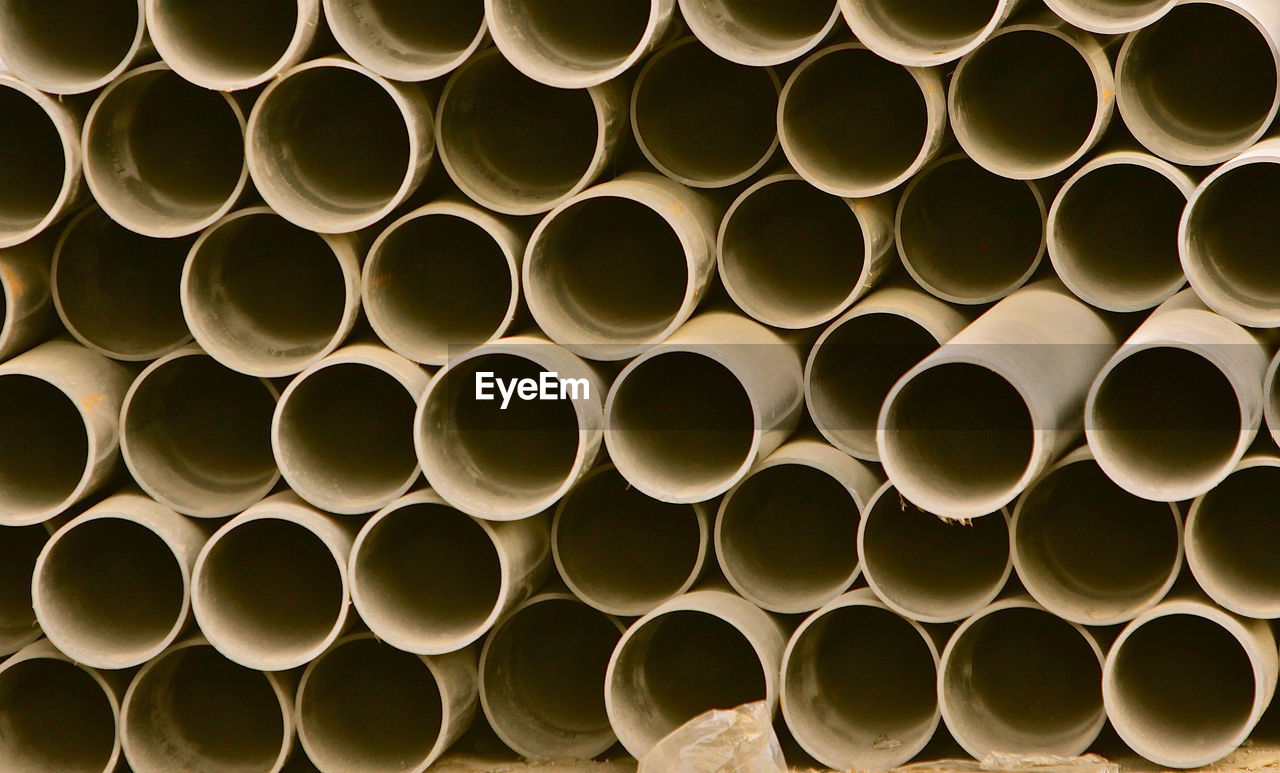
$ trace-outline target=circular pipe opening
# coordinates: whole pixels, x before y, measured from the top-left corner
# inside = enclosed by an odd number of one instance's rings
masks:
[[[114,769],[119,753],[116,737],[116,706],[95,674],[70,662],[51,657],[41,657],[16,662],[0,672],[0,711],[7,717],[4,743],[0,743],[0,769],[22,773],[37,773],[41,771],[64,771],[68,773],[100,773]]]
[[[839,11],[834,0],[679,0],[683,18],[697,37],[720,57],[743,65],[760,66],[780,64],[799,57],[821,42],[831,32],[839,17]]]
[[[46,97],[20,81],[0,77],[0,114],[6,118],[0,125],[0,167],[7,171],[0,179],[0,245],[12,246],[33,238],[61,216],[77,189],[80,175],[79,140]]]
[[[605,5],[593,0],[485,0],[491,34],[503,56],[531,78],[561,88],[583,88],[602,83],[623,73],[645,53],[663,20],[659,18],[661,4],[653,0],[623,0]]]
[[[1271,463],[1260,464],[1238,469],[1196,502],[1187,523],[1187,561],[1198,582],[1218,603],[1231,610],[1250,617],[1267,618],[1279,616],[1280,565],[1274,560],[1275,550],[1280,544],[1280,519],[1269,493],[1280,480],[1280,468]]]
[[[932,66],[957,59],[980,45],[1003,20],[1007,13],[1005,0],[961,0],[943,5],[926,5],[914,0],[839,0],[844,16],[857,38],[875,52],[889,60],[916,66]]]
[[[49,536],[44,524],[17,527],[7,527],[0,531],[0,655],[9,655],[39,637],[41,631],[34,612],[32,600],[32,579],[37,560]]]
[[[6,67],[32,86],[51,93],[69,94],[90,92],[113,80],[131,63],[143,43],[144,16],[142,0],[89,0],[72,4],[50,3],[6,2],[0,5],[0,54]]]
[[[293,61],[302,57],[314,34],[320,5],[314,0],[148,0],[149,31],[159,53],[169,65],[186,79],[205,88],[217,90],[240,90],[264,83]]]
[[[92,460],[90,454],[91,440],[85,418],[70,397],[51,383],[34,376],[16,373],[0,374],[0,414],[6,418],[0,424],[0,511],[18,517],[42,520],[60,511],[78,496],[89,477]]]
[[[362,65],[386,77],[404,81],[423,81],[442,76],[459,65],[480,46],[487,32],[483,0],[456,0],[452,2],[422,4],[417,0],[324,0],[325,17],[333,34],[343,49]]]

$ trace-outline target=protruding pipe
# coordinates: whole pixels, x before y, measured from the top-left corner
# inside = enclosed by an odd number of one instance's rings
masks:
[[[116,79],[98,95],[84,123],[83,146],[85,180],[100,206],[113,219],[130,230],[159,239],[193,235],[222,218],[236,205],[249,179],[244,147],[245,116],[235,98],[189,83],[163,63],[154,63],[133,70]]]
[[[803,438],[783,445],[755,466],[722,498],[715,523],[714,542],[717,559],[728,582],[746,599],[767,610],[780,613],[811,612],[849,589],[861,572],[855,546],[864,508],[884,480],[879,472],[820,441]]]
[[[540,513],[554,505],[592,466],[602,446],[604,383],[592,368],[571,352],[536,336],[511,336],[458,355],[437,373],[420,399],[414,423],[414,438],[419,462],[434,490],[447,502],[470,515],[491,520],[516,520]]]
[[[121,414],[120,445],[125,464],[140,487],[159,502],[183,514],[203,518],[227,517],[243,511],[269,493],[280,477],[270,446],[270,425],[279,394],[269,381],[231,371],[191,344],[152,363],[134,381],[124,399]]]
[[[441,3],[422,3],[415,0],[323,0],[324,15],[334,37],[348,55],[367,68],[385,77],[400,81],[426,81],[446,75],[460,65],[486,42],[488,29],[482,0],[451,0]]]
[[[345,346],[296,376],[282,393],[272,421],[272,448],[284,479],[299,496],[320,509],[339,514],[369,513],[386,505],[407,492],[421,474],[413,443],[413,421],[418,398],[429,382],[429,374],[414,363],[375,343],[359,343]]]
[[[1242,619],[1194,596],[1167,600],[1131,622],[1112,644],[1102,676],[1102,692],[1110,722],[1130,748],[1158,765],[1174,768],[1193,768],[1213,763],[1236,749],[1248,736],[1271,701],[1277,682],[1277,646],[1267,621]]]
[[[986,41],[1021,4],[1023,0],[995,0],[983,3],[952,3],[945,6],[923,5],[916,0],[838,0],[843,16],[857,38],[878,55],[890,61],[909,66],[930,67],[957,60]]]
[[[32,604],[32,577],[36,562],[49,536],[48,523],[0,529],[0,657],[6,656],[37,640],[42,634]]]
[[[705,503],[673,504],[651,498],[630,485],[611,464],[601,465],[587,475],[559,501],[552,527],[552,553],[558,573],[568,587],[586,603],[610,615],[633,617],[643,615],[662,603],[689,591],[702,575],[710,549],[712,515]]]
[[[1109,479],[1098,466],[1088,446],[1074,450],[1052,466],[1022,494],[1014,510],[1011,524],[1014,568],[1028,592],[1049,611],[1069,621],[1092,627],[1125,623],[1156,604],[1168,593],[1182,569],[1182,517],[1176,504],[1149,501],[1126,492]]]
[[[879,410],[894,383],[913,366],[960,331],[969,322],[965,316],[942,301],[901,284],[874,291],[824,330],[811,349],[805,367],[805,403],[816,427],[829,442],[842,451],[862,460],[879,461],[875,433]]]
[[[528,77],[551,86],[568,89],[588,88],[615,79],[667,40],[669,33],[679,25],[675,0],[629,0],[603,5],[593,0],[485,0],[486,15],[493,40],[503,56]]]
[[[1129,34],[1121,48],[1115,70],[1118,107],[1128,129],[1139,142],[1160,157],[1177,164],[1216,165],[1240,153],[1264,136],[1280,108],[1280,7],[1269,0],[1183,0],[1174,5],[1159,21]]]
[[[68,340],[46,342],[0,365],[0,461],[0,525],[19,526],[43,522],[59,514],[100,487],[117,468],[119,410],[132,375],[125,367]]]
[[[604,706],[604,677],[612,653],[625,628],[619,620],[595,610],[568,592],[546,592],[530,598],[497,623],[484,642],[479,665],[479,691],[482,709],[499,739],[523,757],[539,759],[591,759],[603,753],[617,741]]]
[[[640,71],[631,94],[630,117],[637,144],[647,159],[662,173],[683,184],[701,188],[722,188],[746,180],[768,163],[778,147],[776,114],[781,84],[772,68],[741,65],[719,57],[693,37],[685,37],[659,50]],[[696,7],[710,9],[714,2]]]
[[[54,250],[50,272],[53,304],[64,326],[80,343],[106,356],[127,361],[149,361],[169,353],[192,339],[182,313],[179,288],[183,267],[194,238],[161,239],[142,236],[123,227],[95,205],[72,219],[63,231]]]
[[[1107,35],[1129,33],[1155,24],[1177,4],[1179,0],[1045,0],[1047,6],[1056,14],[1072,25],[1091,32]]]
[[[0,248],[12,247],[32,239],[76,208],[82,192],[81,118],[72,107],[11,76],[0,74],[0,114],[5,118],[0,124],[0,167],[8,171],[0,178]]]
[[[232,213],[202,233],[192,248],[181,277],[180,298],[184,315],[196,342],[221,364],[242,373],[264,377],[291,376],[314,364],[340,346],[356,323],[360,307],[360,254],[353,238],[313,233],[288,222],[267,207],[253,207]]]
[[[131,66],[148,50],[143,0],[92,0],[71,4],[7,0],[0,5],[0,56],[5,68],[33,87],[52,94],[78,94],[96,90],[109,83]]]
[[[861,198],[886,193],[909,179],[938,154],[947,138],[947,105],[942,77],[938,70],[903,66],[883,60],[859,43],[845,43],[824,48],[804,60],[790,75],[781,93],[778,111],[779,143],[794,169],[814,186],[832,195]]]
[[[1135,495],[1160,502],[1182,501],[1201,495],[1222,481],[1235,467],[1258,434],[1263,412],[1262,387],[1268,365],[1268,349],[1253,333],[1206,308],[1191,290],[1185,290],[1163,303],[1100,369],[1088,395],[1084,414],[1087,439],[1099,466],[1117,485]]]
[[[1280,232],[1270,215],[1280,204],[1280,137],[1263,141],[1217,168],[1194,189],[1182,214],[1178,236],[1181,264],[1192,287],[1208,307],[1242,325],[1268,328],[1280,326],[1280,274],[1274,258],[1275,241]]]
[[[466,731],[475,713],[477,698],[477,678],[474,652],[465,650],[429,657],[396,650],[368,632],[345,637],[306,668],[299,685],[297,697],[297,722],[299,738],[308,756],[322,773],[345,773],[354,769],[371,773],[423,773]]]
[[[888,608],[899,614],[924,623],[944,623],[962,620],[992,602],[1004,587],[1012,571],[1009,518],[1007,509],[963,523],[940,518],[907,502],[890,483],[884,483],[866,505],[857,531],[857,549],[864,579]]]
[[[776,710],[781,659],[786,642],[784,631],[773,617],[736,595],[722,590],[697,590],[666,602],[635,622],[621,638],[610,659],[605,680],[605,704],[610,722],[626,750],[639,758],[667,734],[700,713],[715,708],[733,708],[744,703],[764,700],[772,713]]]
[[[761,67],[786,63],[806,54],[831,35],[840,20],[840,10],[834,0],[679,0],[684,21],[701,42],[719,57],[741,65]]]
[[[492,342],[506,333],[518,313],[520,267],[528,236],[507,221],[467,202],[436,201],[415,210],[389,225],[374,242],[365,261],[362,277],[362,299],[368,319],[375,332],[391,349],[418,363],[441,366],[462,347]]]
[[[926,167],[907,184],[898,205],[895,224],[896,247],[905,270],[929,293],[952,303],[979,305],[997,301],[1024,285],[1038,269],[1046,249],[1046,199],[1037,184],[1009,179],[985,170],[964,153],[945,156]]]
[[[169,773],[176,770],[197,770],[212,773],[239,773],[246,770],[280,773],[294,748],[293,681],[286,675],[249,669],[224,658],[201,636],[195,636],[176,643],[145,665],[132,680],[122,702],[119,731],[125,757],[135,773]]]
[[[529,309],[542,330],[557,343],[581,356],[597,360],[624,360],[666,339],[690,317],[706,293],[715,269],[715,232],[719,213],[710,202],[676,182],[648,172],[632,172],[592,188],[565,202],[541,221],[530,238],[523,265],[523,284]]]
[[[56,531],[45,545],[33,570],[32,598],[37,619],[50,642],[78,663],[101,669],[122,669],[141,665],[170,646],[189,624],[191,570],[208,534],[190,520],[140,494],[124,493],[106,498]]]
[[[205,88],[220,91],[239,91],[265,83],[302,60],[310,49],[320,25],[320,0],[221,0],[216,3],[192,3],[187,0],[147,0],[146,9],[150,35],[159,54],[183,78]]]
[[[0,363],[24,351],[44,339],[52,332],[56,315],[51,302],[49,267],[54,240],[49,234],[45,236],[10,248],[0,248]]]
[[[314,659],[340,637],[350,621],[347,563],[353,539],[353,527],[339,518],[313,509],[290,491],[270,496],[228,522],[210,537],[197,558],[193,572],[192,608],[202,631],[219,653],[241,665],[266,672],[293,669]]]
[[[26,646],[0,664],[0,711],[6,718],[5,732],[0,737],[0,768],[9,771],[74,771],[78,773],[113,773],[117,768],[122,753],[117,727],[120,710],[119,697],[123,684],[73,660],[59,651],[45,638]]]
[[[1120,150],[1098,155],[1079,168],[1060,189],[1049,211],[1047,229],[1048,253],[1058,276],[1080,298],[1105,311],[1128,312],[1150,309],[1175,294],[1186,282],[1179,257],[1178,222],[1195,186],[1194,180],[1173,164],[1143,152]]]
[[[1273,441],[1280,445],[1280,350],[1273,357],[1268,367],[1263,386],[1264,416],[1269,433]]]
[[[262,199],[283,217],[300,227],[323,233],[348,233],[371,226],[394,211],[418,189],[436,152],[431,105],[419,85],[393,82],[341,57],[326,57],[302,63],[280,74],[258,97],[247,125],[245,151],[249,171]]]
[[[1017,596],[996,601],[969,618],[953,633],[941,657],[937,685],[941,715],[953,737],[970,754],[981,760],[993,752],[1071,757],[1084,753],[1098,736],[1107,719],[1100,683],[1105,654],[1092,630],[1058,618],[1027,597]]]
[[[438,104],[436,131],[442,163],[460,189],[477,202],[495,211],[516,215],[531,215],[549,211],[592,184],[609,165],[626,129],[626,89],[617,81],[582,89],[562,89],[543,84],[524,75],[494,48],[480,53],[451,75]]]
[[[774,451],[794,429],[803,410],[803,376],[798,353],[792,344],[764,326],[733,313],[716,311],[698,315],[673,334],[664,345],[650,349],[631,361],[614,380],[605,405],[605,440],[611,457],[619,472],[640,491],[659,500],[676,503],[701,502],[722,494],[743,478],[753,465]]]
[[[717,242],[717,258],[720,278],[736,304],[752,317],[774,327],[801,329],[827,323],[868,292],[894,263],[892,202],[885,197],[854,199],[836,197],[814,188],[797,174],[782,171],[758,181],[739,196],[721,222]]]
[[[498,619],[525,600],[543,583],[550,565],[548,527],[544,516],[508,522],[485,521],[456,510],[429,488],[403,496],[374,515],[359,532],[350,555],[351,598],[365,623],[384,641],[400,649],[427,655],[442,654],[463,648],[482,638]]]
[[[1052,176],[1069,168],[1086,155],[1107,131],[1115,106],[1115,85],[1109,58],[1097,38],[1068,25],[1055,17],[1049,16],[1000,28],[982,45],[964,57],[953,72],[947,101],[952,127],[959,145],[979,164],[993,173],[1015,179],[1038,179]]]
[[[901,617],[877,599],[873,592],[865,588],[852,591],[832,600],[808,617],[792,635],[782,659],[780,697],[783,716],[798,744],[822,763],[835,769],[886,770],[904,764],[917,755],[931,739],[940,721],[936,687],[939,653],[931,633],[918,623]]]
[[[1280,484],[1280,457],[1271,451],[1247,455],[1222,482],[1193,502],[1187,515],[1185,537],[1187,563],[1199,586],[1217,603],[1232,612],[1246,617],[1270,619],[1280,617],[1280,575],[1273,557],[1280,543],[1280,525],[1276,521],[1272,496]]]
[[[993,512],[1008,504],[1068,448],[1081,431],[1081,407],[1093,378],[1119,344],[1116,332],[1099,313],[1073,297],[1055,278],[1032,283],[1004,299],[905,374],[888,394],[878,420],[877,443],[887,475],[904,497],[925,510],[946,518],[969,518]]]

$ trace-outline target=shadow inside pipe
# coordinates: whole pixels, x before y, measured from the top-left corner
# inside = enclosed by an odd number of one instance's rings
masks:
[[[1280,164],[1265,162],[1247,164],[1227,171],[1206,187],[1187,216],[1188,258],[1206,278],[1214,295],[1226,295],[1233,305],[1244,305],[1253,313],[1268,313],[1280,304],[1280,271],[1276,268],[1275,247],[1280,241],[1280,224],[1273,214],[1280,209]]]
[[[1193,564],[1193,570],[1201,584],[1213,587],[1216,596],[1229,598],[1237,608],[1250,608],[1251,616],[1268,617],[1280,614],[1280,562],[1274,560],[1280,547],[1280,507],[1272,495],[1280,489],[1280,468],[1267,465],[1237,470],[1199,500],[1197,516],[1187,536],[1188,545],[1196,543],[1195,553],[1200,559]]]
[[[835,8],[835,0],[794,0],[784,3],[755,0],[699,0],[695,2],[681,4],[685,13],[698,13],[707,16],[705,23],[720,27],[719,34],[739,45],[746,45],[765,50],[784,52],[803,46],[824,30]]]
[[[50,115],[29,96],[9,86],[0,83],[0,114],[5,118],[0,124],[0,181],[0,236],[15,236],[35,228],[55,208],[64,184],[67,169],[62,140]]]
[[[914,0],[854,0],[861,12],[884,36],[900,40],[915,48],[939,49],[943,50],[963,47],[976,39],[991,21],[998,8],[998,0],[959,0],[945,4],[924,4]]]
[[[179,55],[185,66],[200,73],[207,79],[220,82],[236,82],[254,79],[271,69],[286,55],[299,23],[299,3],[295,0],[155,0],[151,7],[151,15],[164,29],[164,37],[172,41],[165,56]]]
[[[326,18],[335,30],[343,30],[344,47],[351,46],[358,51],[362,60],[374,65],[400,70],[409,66],[424,68],[446,67],[468,50],[485,20],[483,2],[423,3],[418,0],[345,0],[325,3]]]
[[[627,0],[606,4],[593,0],[498,0],[491,4],[491,24],[506,27],[513,47],[520,49],[524,56],[554,62],[554,67],[580,71],[604,70],[618,66],[626,60],[643,41],[652,11],[652,0]]]
[[[136,0],[89,0],[73,4],[51,3],[19,3],[5,5],[4,24],[0,26],[0,44],[7,67],[47,85],[55,83],[79,89],[108,75],[128,58],[141,23],[142,8]]]
[[[7,653],[35,638],[40,633],[32,606],[32,578],[36,561],[49,536],[44,523],[21,527],[7,527],[0,531],[0,652]]]
[[[110,702],[102,686],[88,672],[69,662],[48,658],[36,658],[15,664],[0,674],[0,713],[6,717],[6,729],[0,744],[0,768],[15,773],[40,773],[44,771],[64,771],[68,773],[100,773],[108,768],[112,755],[116,732],[116,719]]]
[[[0,512],[18,514],[47,511],[57,507],[74,493],[89,464],[89,440],[84,420],[72,399],[50,383],[36,377],[22,374],[6,374],[0,377]]]

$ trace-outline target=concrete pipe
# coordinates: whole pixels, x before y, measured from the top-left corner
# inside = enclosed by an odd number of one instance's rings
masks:
[[[782,714],[797,743],[820,762],[837,770],[888,770],[913,759],[931,740],[940,721],[936,687],[939,652],[932,633],[916,622],[899,616],[878,600],[872,591],[863,587],[833,599],[806,619],[793,633],[782,658],[780,695]]]
[[[884,483],[867,504],[858,527],[856,542],[864,580],[891,611],[924,623],[947,623],[964,619],[991,603],[1006,585],[1012,570],[1009,517],[1007,509],[965,523],[940,518],[907,502],[890,483]]]
[[[297,494],[314,506],[338,515],[374,512],[404,494],[419,479],[420,471],[413,444],[413,421],[418,397],[428,385],[429,374],[414,363],[375,343],[356,343],[344,347],[297,375],[282,393],[271,426],[272,448],[284,479]]]
[[[182,514],[202,518],[220,518],[238,514],[268,494],[281,477],[271,450],[270,428],[279,393],[271,382],[231,371],[193,344],[173,352],[148,366],[134,381],[124,399],[120,421],[120,445],[123,459],[135,482],[153,499]]]
[[[119,728],[124,756],[135,773],[169,773],[176,770],[197,770],[206,773],[281,772],[294,747],[293,682],[292,675],[254,671],[224,658],[201,636],[197,635],[176,643],[145,665],[132,680],[123,699]]]
[[[150,35],[160,56],[186,80],[208,89],[220,91],[240,91],[264,84],[304,59],[311,48],[321,24],[321,0],[222,0],[194,3],[189,0],[147,0],[146,7]]]
[[[824,330],[811,349],[805,367],[805,401],[812,420],[825,439],[840,450],[864,461],[880,461],[875,438],[877,416],[892,386],[904,373],[969,324],[967,317],[944,302],[912,288],[903,282],[872,292]]]
[[[32,603],[32,577],[37,559],[50,535],[50,525],[46,523],[19,527],[0,528],[0,657],[8,656],[40,638],[41,632]]]
[[[491,35],[502,55],[528,77],[550,86],[567,89],[588,88],[615,79],[665,42],[679,26],[675,0],[624,0],[604,5],[592,0],[485,0],[485,8]]]
[[[1277,643],[1266,621],[1241,619],[1196,596],[1169,599],[1135,619],[1121,632],[1112,645],[1103,673],[1102,690],[1108,715],[1119,736],[1134,751],[1158,765],[1174,768],[1194,768],[1212,763],[1229,754],[1244,742],[1273,698],[1277,681]]]
[[[1115,70],[1118,108],[1129,130],[1148,150],[1173,163],[1204,166],[1220,164],[1248,148],[1265,135],[1280,105],[1280,7],[1269,0],[1179,0],[1159,21],[1129,34],[1121,48]]]
[[[726,579],[740,595],[768,611],[791,614],[812,612],[849,589],[861,573],[855,544],[863,510],[884,480],[878,471],[816,439],[800,439],[784,444],[752,468],[721,500],[715,524],[714,543],[717,560]]]
[[[26,0],[6,0],[0,4],[0,57],[6,69],[33,87],[52,94],[80,94],[102,88],[148,54],[151,44],[146,35],[143,0],[92,0],[75,3],[30,2]]]
[[[192,339],[182,313],[179,289],[182,270],[194,238],[160,239],[143,236],[122,226],[95,205],[72,219],[63,231],[54,250],[49,276],[53,303],[58,316],[69,333],[87,347],[106,356],[125,361],[150,361],[169,353]]]
[[[121,225],[146,237],[171,238],[195,234],[219,220],[237,204],[249,179],[244,146],[245,118],[236,98],[191,84],[162,62],[134,69],[111,82],[98,96],[86,117],[82,142],[85,181],[102,209]]]
[[[635,622],[623,635],[609,661],[605,682],[605,704],[609,720],[624,748],[638,759],[670,732],[697,715],[714,708],[733,708],[748,702],[765,700],[771,713],[776,711],[781,660],[786,641],[785,632],[774,617],[734,594],[721,590],[703,589],[669,600]]]
[[[202,233],[191,250],[181,277],[180,299],[184,315],[196,342],[220,363],[238,372],[263,377],[291,376],[317,362],[340,346],[354,326],[360,311],[361,252],[353,237],[312,233],[290,223],[266,207],[252,207],[232,213]]]
[[[798,352],[792,344],[764,326],[733,313],[716,311],[695,316],[662,345],[649,350],[632,360],[614,380],[605,405],[605,441],[612,460],[623,477],[643,493],[668,503],[704,502],[731,489],[757,461],[768,456],[790,435],[803,411],[803,376]]]
[[[48,337],[54,330],[55,313],[51,303],[49,275],[50,257],[54,242],[50,234],[10,248],[0,248],[0,363],[24,351]]]
[[[786,63],[805,55],[834,33],[840,20],[840,12],[835,0],[680,0],[679,5],[684,21],[703,44],[720,58],[742,65],[762,67]]]
[[[905,187],[896,211],[895,238],[902,264],[919,285],[933,295],[952,303],[979,305],[1000,300],[1025,284],[1039,268],[1046,249],[1046,222],[1048,205],[1041,184],[1009,179],[985,170],[962,152],[942,157],[922,170]]]
[[[475,655],[469,649],[431,657],[402,652],[378,640],[373,634],[365,633],[344,637],[306,668],[298,688],[296,714],[299,739],[309,758],[322,773],[345,773],[356,770],[366,773],[424,773],[467,729],[476,710],[477,690]]]
[[[523,286],[530,311],[541,329],[553,340],[582,357],[597,360],[623,360],[665,340],[689,318],[705,295],[715,272],[715,231],[720,213],[708,200],[668,178],[646,172],[633,172],[594,187],[565,202],[543,219],[530,238],[523,263]]]
[[[962,623],[952,635],[940,659],[937,684],[941,715],[953,737],[970,754],[980,760],[993,753],[1073,757],[1084,753],[1098,737],[1107,719],[1100,686],[1105,653],[1093,631],[1055,616],[1025,596],[1013,596],[991,604]]]
[[[1162,304],[1099,371],[1085,405],[1086,436],[1100,468],[1123,489],[1143,498],[1164,502],[1191,499],[1215,487],[1235,468],[1259,432],[1263,410],[1263,383],[1269,360],[1269,350],[1253,333],[1207,309],[1191,290],[1185,290]]]
[[[1026,590],[1044,607],[1061,618],[1084,625],[1103,626],[1127,622],[1158,603],[1171,589],[1182,568],[1182,516],[1176,504],[1149,501],[1126,492],[1105,476],[1086,445],[1068,454],[1050,468],[1022,494],[1014,510],[1011,525],[1014,567]]]
[[[300,227],[323,233],[350,233],[375,224],[398,208],[418,189],[435,154],[432,107],[419,85],[393,82],[342,57],[326,57],[302,63],[280,74],[259,96],[248,119],[245,150],[249,172],[262,198],[281,216]]]
[[[1280,137],[1261,142],[1216,169],[1196,187],[1182,215],[1178,236],[1181,264],[1192,287],[1207,306],[1241,325],[1270,328],[1280,326],[1280,272],[1275,269],[1274,249],[1280,230],[1270,215],[1280,204]]]
[[[1071,24],[1082,29],[1104,35],[1122,34],[1138,30],[1156,23],[1177,4],[1177,0],[1045,0],[1047,6],[1056,14]]]
[[[1063,172],[1085,157],[1107,131],[1115,106],[1115,87],[1111,62],[1100,41],[1048,14],[1028,21],[1004,26],[960,61],[953,73],[948,95],[948,109],[956,139],[973,160],[995,174],[1015,179],[1041,179]]]
[[[48,341],[0,365],[0,437],[0,526],[21,526],[43,522],[63,512],[98,489],[117,470],[119,410],[132,375],[125,367],[68,340]]]
[[[1264,418],[1270,435],[1275,444],[1280,445],[1280,351],[1278,351],[1269,364],[1263,385],[1264,405]]]
[[[210,537],[197,558],[193,571],[192,608],[203,633],[220,653],[242,666],[263,671],[283,671],[301,666],[317,657],[340,637],[351,621],[347,564],[355,527],[347,521],[313,509],[290,491],[267,497],[228,522]]]
[[[414,423],[414,437],[418,460],[432,488],[447,502],[470,515],[491,520],[516,520],[547,511],[591,468],[601,448],[604,422],[603,408],[605,384],[590,366],[567,350],[536,336],[513,336],[476,348],[457,356],[437,373],[420,399]]]
[[[553,558],[560,577],[575,595],[594,608],[611,615],[634,617],[644,615],[660,604],[689,591],[703,574],[710,549],[712,513],[706,503],[673,504],[654,499],[633,488],[610,463],[595,468],[562,498],[556,510],[551,533]]]
[[[424,81],[444,76],[459,66],[486,42],[488,30],[482,0],[451,0],[441,3],[422,3],[414,0],[323,0],[325,18],[334,37],[346,53],[359,63],[382,76],[399,81]]]
[[[937,155],[948,138],[945,88],[941,74],[933,69],[902,66],[883,60],[860,43],[845,43],[824,48],[808,57],[792,72],[781,92],[777,114],[780,145],[793,168],[812,185],[832,195],[861,198],[888,192],[908,180]]]
[[[485,521],[456,510],[428,488],[406,495],[377,513],[361,529],[352,548],[349,571],[352,599],[363,620],[379,639],[405,651],[432,656],[461,649],[481,639],[501,617],[524,601],[545,581],[550,564],[547,518],[537,517],[508,522]]]
[[[31,595],[36,616],[48,640],[76,662],[100,669],[124,669],[141,665],[169,647],[190,623],[191,570],[208,534],[198,524],[140,494],[122,493],[107,498],[63,526],[48,539],[33,570]]]
[[[0,167],[8,171],[0,180],[0,248],[12,247],[32,239],[75,209],[82,198],[82,156],[80,143],[81,117],[73,107],[9,75],[0,74],[0,142]]]
[[[693,37],[685,37],[659,50],[640,71],[631,94],[630,111],[631,124],[638,146],[646,158],[662,173],[683,184],[699,188],[719,188],[731,186],[751,177],[771,160],[778,147],[776,113],[781,84],[772,67],[753,67],[724,60]],[[707,9],[715,3],[697,6]]]
[[[511,215],[531,215],[547,212],[592,184],[607,169],[626,131],[626,87],[616,80],[584,89],[561,89],[541,83],[521,72],[496,49],[482,51],[451,75],[440,99],[436,127],[441,161],[461,191],[487,208]]]
[[[991,513],[1007,505],[1079,437],[1082,407],[1092,379],[1119,345],[1117,333],[1099,313],[1070,295],[1057,279],[1034,282],[1005,298],[903,376],[888,394],[878,421],[877,444],[887,475],[904,497],[921,508],[945,518],[967,518]]]
[[[720,223],[717,244],[718,273],[728,293],[741,309],[754,318],[776,328],[803,329],[827,323],[868,292],[894,264],[892,201],[885,196],[860,199],[839,198],[816,189],[795,173],[779,172],[757,182],[738,197]]]
[[[40,773],[47,770],[64,773],[113,773],[121,761],[121,743],[116,729],[120,710],[119,698],[125,687],[122,676],[101,673],[89,667],[79,664],[60,652],[45,638],[26,646],[0,664],[0,710],[6,718],[5,734],[0,738],[0,768],[17,773]]]
[[[1280,483],[1280,457],[1268,450],[1247,455],[1219,485],[1194,500],[1187,515],[1185,537],[1187,563],[1198,584],[1210,598],[1229,611],[1250,618],[1280,618],[1280,575],[1273,557],[1280,540],[1272,494]]]
[[[362,277],[362,300],[367,317],[378,337],[397,353],[421,364],[441,366],[460,349],[493,341],[505,334],[519,313],[519,274],[528,235],[517,225],[469,203],[441,199],[419,208],[390,224],[375,240],[365,260]]]
[[[496,624],[485,640],[479,663],[479,695],[485,716],[499,738],[522,757],[537,759],[591,759],[603,753],[617,742],[605,709],[603,688],[609,658],[626,627],[618,620],[591,607],[567,592],[544,592],[527,600]]]
[[[1178,222],[1196,184],[1193,179],[1175,165],[1144,152],[1119,150],[1097,155],[1078,169],[1058,191],[1047,216],[1047,251],[1057,274],[1073,293],[1090,304],[1107,311],[1130,312],[1153,308],[1183,287],[1186,280],[1179,257]]]
[[[991,36],[1020,5],[1023,0],[994,0],[987,2],[965,2],[943,5],[923,4],[915,0],[840,0],[839,4],[846,22],[857,38],[878,55],[890,61],[909,66],[927,67],[939,65],[956,60],[975,49]]]

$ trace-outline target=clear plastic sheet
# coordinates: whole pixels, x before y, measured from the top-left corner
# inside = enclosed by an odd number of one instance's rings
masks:
[[[696,716],[658,742],[640,761],[638,773],[788,773],[788,768],[772,725],[771,713],[766,702],[761,701],[726,710],[715,709]]]

